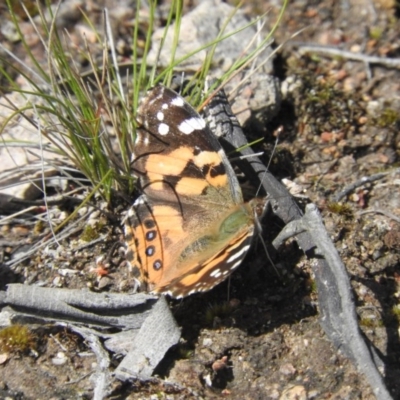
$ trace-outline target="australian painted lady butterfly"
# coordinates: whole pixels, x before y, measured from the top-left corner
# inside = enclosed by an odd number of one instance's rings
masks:
[[[156,293],[165,293],[177,298],[210,289],[227,278],[229,274],[239,266],[249,249],[256,225],[266,203],[266,199],[255,199],[247,203],[243,202],[242,194],[237,178],[221,146],[199,114],[178,94],[164,86],[157,86],[148,92],[138,108],[138,127],[132,163],[132,168],[138,179],[143,194],[136,200],[125,221],[125,237],[127,245],[127,259],[140,282],[150,291]]]

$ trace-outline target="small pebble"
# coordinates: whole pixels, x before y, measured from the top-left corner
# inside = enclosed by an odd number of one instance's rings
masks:
[[[52,360],[53,365],[59,366],[64,365],[67,361],[68,360],[64,353],[62,352],[58,352],[56,356]]]

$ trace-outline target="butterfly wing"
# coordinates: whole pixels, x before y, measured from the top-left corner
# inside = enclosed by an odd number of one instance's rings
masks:
[[[128,259],[134,269],[140,271],[140,280],[153,292],[168,293],[176,297],[182,297],[197,291],[207,291],[227,277],[240,263],[248,250],[254,229],[254,214],[249,206],[243,204],[242,195],[236,176],[219,143],[197,112],[176,93],[164,87],[158,86],[149,92],[139,107],[138,114],[139,125],[132,162],[133,171],[137,175],[144,194],[134,205],[127,219],[125,230],[128,247]]]
[[[209,129],[204,120],[183,98],[173,91],[163,86],[156,86],[148,94],[142,102],[138,110],[138,120],[140,127],[137,132],[133,156],[132,167],[140,179],[143,190],[149,198],[160,199],[177,202],[177,195],[191,197],[200,195],[209,188],[215,188],[219,193],[220,199],[210,198],[210,201],[218,201],[225,204],[230,203],[238,204],[243,202],[241,190],[234,172],[221,146]],[[203,201],[207,201],[207,196],[203,196]]]
[[[213,229],[199,230],[203,236],[194,235],[185,231],[180,212],[169,205],[155,206],[150,204],[145,196],[141,196],[130,211],[125,222],[125,237],[128,247],[127,258],[136,276],[144,286],[146,290],[158,293],[167,293],[176,298],[181,298],[196,292],[201,292],[209,290],[221,282],[240,265],[250,247],[254,226],[253,220],[249,217],[250,213],[249,204],[238,207],[237,211],[228,215],[224,222],[218,222],[217,233],[213,234]]]

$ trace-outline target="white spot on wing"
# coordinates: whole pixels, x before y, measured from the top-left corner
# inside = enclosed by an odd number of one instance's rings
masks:
[[[235,260],[239,258],[241,259],[247,252],[250,247],[250,245],[246,245],[239,251],[233,254],[227,259],[227,263],[230,263]]]
[[[172,99],[171,104],[178,107],[183,107],[184,103],[184,100],[180,97],[179,96]]]
[[[163,121],[164,119],[164,113],[160,111],[157,113],[157,118],[159,121]]]
[[[141,196],[137,198],[134,203],[134,206],[142,205],[145,204],[145,200],[144,196]],[[133,211],[132,208],[131,210]]]
[[[204,129],[206,125],[204,119],[196,117],[185,120],[178,126],[178,129],[181,133],[186,134],[190,134],[194,131],[196,130],[200,130]]]
[[[240,260],[238,261],[230,267],[230,269],[231,271],[235,269],[241,264],[242,260]]]
[[[163,123],[161,123],[158,128],[158,133],[163,136],[168,134],[169,132],[169,126],[167,124]]]
[[[169,107],[167,103],[163,103],[165,104],[162,104],[161,108],[165,110],[165,109],[169,109],[167,108]]]
[[[215,270],[210,273],[210,277],[214,277],[217,278],[221,276],[221,272],[220,269],[217,269]]]

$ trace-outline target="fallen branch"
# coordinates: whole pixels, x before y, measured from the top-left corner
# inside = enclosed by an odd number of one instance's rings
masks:
[[[277,247],[288,237],[296,235],[296,239],[300,247],[308,257],[315,256],[316,245],[322,253],[327,252],[327,257],[316,259],[312,266],[317,284],[319,305],[321,316],[321,325],[327,335],[337,348],[341,349],[356,365],[358,369],[365,374],[372,388],[379,399],[392,399],[377,368],[383,367],[383,363],[371,344],[367,346],[359,331],[357,317],[348,276],[344,267],[333,245],[329,247],[326,240],[320,247],[315,232],[319,232],[320,237],[326,238],[330,242],[329,237],[316,209],[313,205],[308,209],[309,217],[304,221],[302,212],[286,188],[271,174],[260,160],[255,156],[253,151],[247,146],[241,152],[247,158],[240,161],[240,167],[249,179],[253,180],[256,175],[269,197],[272,211],[288,225],[289,234],[284,231],[274,242]],[[211,128],[218,129],[217,135],[227,141],[232,150],[246,146],[247,140],[236,118],[233,114],[225,94],[222,90],[212,100],[206,108]],[[306,220],[315,225],[315,229],[305,225]]]
[[[169,307],[164,297],[161,297],[153,309],[149,316],[142,325],[139,331],[134,338],[131,349],[116,369],[115,376],[121,380],[135,379],[137,378],[146,380],[151,378],[152,373],[164,356],[167,351],[173,346],[177,344],[180,338],[180,330],[169,309]]]
[[[109,393],[110,389],[110,384],[112,380],[111,374],[109,369],[110,363],[110,358],[108,352],[103,347],[98,336],[94,330],[82,327],[73,326],[69,325],[69,328],[84,338],[95,355],[97,360],[96,367],[96,371],[92,374],[90,379],[94,386],[93,400],[104,400]]]
[[[106,339],[106,347],[116,349],[119,354],[127,354],[115,372],[118,379],[123,380],[132,378],[146,380],[150,378],[155,368],[172,346],[177,344],[180,338],[180,331],[173,317],[165,298],[144,294],[117,294],[111,293],[101,294],[83,290],[43,288],[18,284],[9,284],[6,292],[0,292],[0,308],[7,306],[11,311],[13,322],[23,322],[27,320],[32,323],[32,316],[35,323],[51,321],[63,326],[67,325],[86,339],[98,359],[98,369],[94,377],[95,393],[95,398],[102,399],[109,386],[110,377],[108,354],[97,337],[102,337]],[[106,332],[106,328],[117,328],[124,331],[123,336],[120,332],[111,334]],[[94,326],[102,329],[89,329],[75,324],[82,324]],[[114,338],[114,345],[107,343]],[[7,316],[11,313],[7,310]]]
[[[384,209],[372,208],[373,209],[365,210],[361,211],[356,214],[359,216],[369,213],[375,213],[384,215],[393,220],[399,223],[400,223],[400,217]]]
[[[343,198],[353,191],[357,188],[367,183],[370,183],[381,179],[387,175],[393,173],[398,173],[400,172],[400,168],[396,168],[398,169],[388,171],[386,172],[374,174],[370,176],[365,176],[344,188],[343,190],[334,196],[333,197],[332,201],[334,202],[338,202]]]
[[[345,59],[362,62],[366,64],[374,64],[383,65],[387,67],[394,68],[400,68],[400,58],[389,58],[374,56],[369,56],[364,54],[347,51],[338,49],[339,48],[317,45],[311,44],[307,44],[292,42],[291,44],[297,48],[300,54],[310,53],[312,52],[337,57],[341,57]]]
[[[289,223],[273,242],[274,247],[279,248],[286,239],[303,231],[308,231],[317,247],[315,254],[324,257],[329,267],[313,269],[316,275],[320,303],[331,310],[331,320],[322,317],[321,323],[325,330],[330,332],[330,336],[334,343],[354,362],[357,367],[367,378],[377,398],[383,400],[392,399],[377,368],[384,368],[384,364],[372,345],[366,343],[359,329],[352,291],[346,269],[323,224],[322,218],[315,204],[308,204],[306,208],[306,212],[302,219]],[[334,297],[335,303],[331,302]]]
[[[141,293],[136,294],[100,293],[93,293],[88,290],[44,288],[19,284],[9,284],[6,292],[0,292],[0,307],[7,305],[22,316],[23,314],[53,321],[68,321],[74,323],[83,323],[101,327],[114,327],[124,329],[138,329],[150,313],[157,301],[158,297]]]

